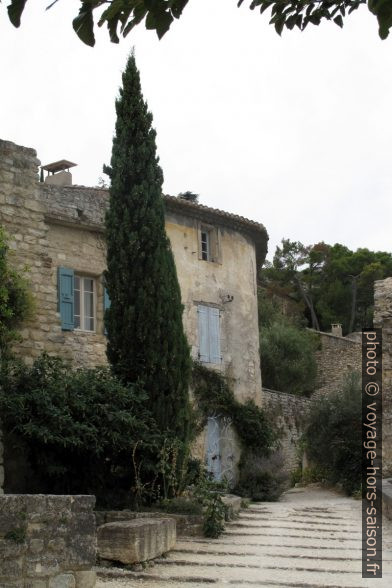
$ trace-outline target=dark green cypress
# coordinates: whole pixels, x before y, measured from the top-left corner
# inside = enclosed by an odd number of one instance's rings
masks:
[[[152,127],[152,117],[142,96],[139,73],[132,53],[122,77],[123,86],[116,101],[117,117],[110,168],[104,168],[111,178],[110,203],[106,218],[107,250],[107,269],[105,280],[111,302],[110,308],[105,315],[107,334],[107,355],[115,373],[125,382],[141,382],[148,393],[150,408],[162,432],[168,432],[184,442],[188,441],[190,412],[188,391],[190,376],[190,351],[183,328],[181,296],[170,242],[165,231],[164,204],[162,193],[163,176],[156,153],[155,131]]]

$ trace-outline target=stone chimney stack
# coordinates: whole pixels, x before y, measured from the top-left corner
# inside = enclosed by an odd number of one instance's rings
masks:
[[[331,325],[331,334],[337,336],[342,337],[342,325],[339,323],[335,323]]]
[[[78,165],[67,160],[61,160],[41,167],[41,169],[47,171],[48,173],[44,181],[45,183],[58,186],[68,186],[72,185],[72,175],[69,171],[69,168]]]

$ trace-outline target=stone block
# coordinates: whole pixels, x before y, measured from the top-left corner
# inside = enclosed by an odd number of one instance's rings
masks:
[[[64,573],[66,574],[60,574],[49,580],[49,588],[75,588],[76,584],[74,575],[69,573]]]
[[[76,588],[94,588],[96,583],[96,572],[92,571],[79,571],[74,573],[76,584]]]
[[[99,557],[113,561],[117,561],[126,564],[131,564],[149,560],[157,557],[168,551],[174,547],[176,542],[176,524],[174,520],[169,518],[144,518],[126,521],[105,524],[98,528],[97,532],[98,538],[98,553]]]

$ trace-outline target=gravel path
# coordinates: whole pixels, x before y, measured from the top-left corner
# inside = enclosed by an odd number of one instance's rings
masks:
[[[242,587],[339,588],[392,588],[392,521],[384,521],[383,532],[383,579],[366,580],[361,578],[361,503],[328,490],[309,487],[287,491],[279,503],[257,503],[242,511],[239,519],[227,524],[225,533],[217,540],[198,538],[179,538],[175,549],[164,558],[157,559],[154,566],[140,573],[135,573],[112,569],[110,573],[118,574],[115,578],[100,577],[96,588],[206,588],[209,584],[217,588]]]

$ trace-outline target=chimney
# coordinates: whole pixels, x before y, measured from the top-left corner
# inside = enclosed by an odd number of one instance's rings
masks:
[[[44,181],[45,183],[58,186],[68,186],[72,185],[72,175],[69,171],[69,167],[70,168],[78,165],[67,160],[61,160],[41,167],[41,170],[47,171],[47,175]]]
[[[335,323],[331,325],[331,334],[337,336],[342,337],[342,325],[339,323]]]

